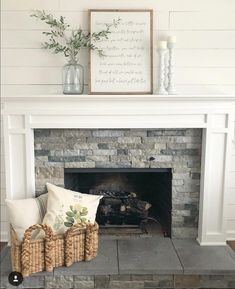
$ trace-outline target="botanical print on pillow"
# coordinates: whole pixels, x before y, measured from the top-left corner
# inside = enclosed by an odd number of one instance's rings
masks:
[[[59,230],[63,225],[66,227],[70,227],[76,224],[83,223],[81,222],[86,222],[87,220],[86,216],[88,215],[88,211],[87,207],[84,207],[82,206],[78,203],[69,206],[69,210],[64,213],[64,205],[61,205],[60,213],[55,217],[55,224],[54,222],[53,227],[55,230]]]
[[[85,216],[87,216],[88,212],[88,210],[87,208],[82,206],[78,203],[73,206],[71,204],[70,209],[70,210],[66,212],[66,222],[64,222],[64,224],[66,227],[70,227],[75,224],[77,223],[86,222],[87,220]]]

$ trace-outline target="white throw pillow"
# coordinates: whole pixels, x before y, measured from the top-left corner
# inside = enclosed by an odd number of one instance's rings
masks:
[[[16,200],[6,200],[6,204],[8,209],[8,213],[10,222],[15,231],[19,241],[22,241],[24,234],[25,230],[29,228],[31,226],[35,224],[39,224],[42,223],[44,216],[46,212],[47,202],[47,198],[48,194],[44,194],[36,198],[32,198]]]
[[[62,234],[74,224],[82,222],[87,222],[94,223],[96,218],[96,214],[100,199],[104,196],[96,195],[86,194],[73,191],[69,190],[47,183],[48,196],[47,211],[42,223],[49,225],[53,230],[57,234]]]

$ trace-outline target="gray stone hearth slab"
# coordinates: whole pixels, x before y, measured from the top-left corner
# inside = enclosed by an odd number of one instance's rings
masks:
[[[227,246],[200,246],[195,240],[185,239],[173,239],[172,241],[174,245],[181,262],[183,266],[184,272],[186,274],[207,274],[211,275],[215,274],[219,274],[223,275],[228,274],[235,274],[235,260],[232,256],[233,253],[235,257],[235,253],[229,250]]]
[[[6,245],[1,252],[1,259],[0,270],[1,276],[0,274],[1,283],[0,288],[15,288],[15,286],[11,286],[8,281],[8,276],[12,270],[11,260],[10,247]],[[44,286],[44,277],[50,275],[48,276],[53,276],[53,272],[48,272],[42,271],[44,272],[41,272],[30,275],[30,277],[24,278],[23,284],[22,284],[16,288],[32,288],[30,289],[37,288],[43,288]]]
[[[119,269],[120,274],[165,274],[169,273],[173,274],[182,273],[183,271],[182,267],[172,244],[172,240],[168,238],[158,237],[153,237],[151,238],[142,238],[127,240],[119,240],[118,243]]]
[[[118,274],[118,268],[117,245],[117,240],[105,240],[101,239],[99,245],[98,256],[94,259],[88,262],[84,262],[74,263],[72,266],[68,267],[59,267],[54,269],[54,275],[107,275]]]
[[[8,275],[11,270],[10,255],[9,246],[8,248],[4,248],[6,251],[3,256],[1,253],[0,275],[0,277],[1,283],[0,288],[6,288],[6,287],[8,284]],[[7,255],[5,254],[7,251]]]
[[[235,260],[235,253],[231,247],[230,246],[226,246],[226,249],[234,260]]]
[[[0,255],[0,263],[5,257],[5,256],[10,254],[10,247],[8,246],[6,246],[1,250]]]

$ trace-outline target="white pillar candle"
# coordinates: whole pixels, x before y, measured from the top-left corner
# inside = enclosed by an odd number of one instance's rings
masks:
[[[176,36],[168,36],[167,41],[169,43],[176,43]]]
[[[167,41],[159,41],[157,47],[159,49],[167,49]]]

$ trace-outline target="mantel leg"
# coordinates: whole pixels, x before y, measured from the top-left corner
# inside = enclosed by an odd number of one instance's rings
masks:
[[[233,118],[232,114],[220,115],[208,115],[207,121],[208,127],[203,130],[202,159],[201,185],[200,198],[199,220],[198,237],[198,242],[202,245],[226,245],[226,217],[227,191],[228,183],[227,178],[229,169],[228,166],[230,149],[232,137]]]
[[[31,197],[35,196],[34,167],[34,144],[33,131],[30,127],[30,117],[26,115],[4,115],[3,122],[4,120],[4,144],[5,152],[6,174],[6,197],[9,199],[19,199]]]

